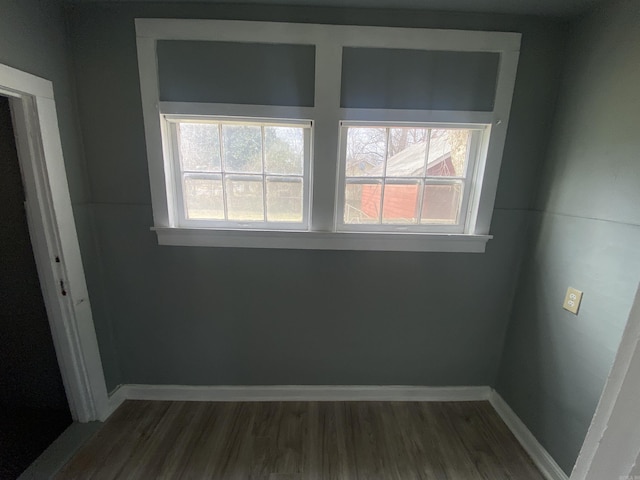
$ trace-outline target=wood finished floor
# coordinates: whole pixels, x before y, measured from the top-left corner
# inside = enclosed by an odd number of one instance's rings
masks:
[[[345,479],[522,480],[544,480],[535,466],[488,402],[238,402],[230,403],[126,401],[94,436],[59,472],[56,479],[226,479],[277,480]]]

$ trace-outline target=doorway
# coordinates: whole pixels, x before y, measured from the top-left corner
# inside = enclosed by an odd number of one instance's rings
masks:
[[[16,478],[71,424],[72,419],[59,368],[31,243],[24,204],[25,197],[8,97],[0,96],[0,479]]]

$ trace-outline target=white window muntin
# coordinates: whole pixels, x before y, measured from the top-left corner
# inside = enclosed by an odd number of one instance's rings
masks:
[[[176,218],[176,227],[193,228],[256,230],[284,230],[305,231],[309,229],[310,213],[312,158],[312,120],[245,117],[237,117],[206,115],[207,116],[191,115],[167,114],[161,116],[166,126],[164,140],[171,159],[167,164],[169,168],[170,184],[173,191],[174,204],[173,218]],[[220,172],[183,172],[181,167],[177,125],[181,123],[190,123],[226,125],[259,126],[262,130],[262,173],[248,173],[226,172],[222,166]],[[222,180],[225,218],[228,212],[226,186],[226,180],[244,180],[261,182],[263,187],[263,221],[241,221],[229,220],[191,219],[187,218],[183,184],[183,175],[193,178]],[[267,173],[265,169],[264,128],[269,126],[282,127],[299,127],[303,129],[303,175]],[[302,222],[287,222],[267,221],[266,184],[271,180],[301,179],[303,189]],[[223,149],[223,140],[220,136],[220,148]],[[224,165],[224,156],[221,150],[221,161]]]
[[[336,196],[335,227],[336,231],[384,232],[449,233],[470,233],[471,228],[469,222],[471,215],[477,208],[473,201],[474,193],[480,188],[478,175],[479,167],[486,162],[486,149],[482,147],[489,141],[491,126],[487,124],[458,123],[371,121],[341,121],[340,126],[340,142],[337,191]],[[426,174],[419,177],[387,177],[385,172],[382,176],[364,177],[346,177],[347,137],[348,129],[354,127],[378,127],[387,129],[400,128],[443,129],[463,129],[472,131],[468,149],[464,175],[458,176],[430,176]],[[384,203],[384,188],[381,193],[380,208],[381,222],[376,224],[353,224],[344,222],[344,211],[346,207],[345,191],[347,183],[356,184],[367,184],[377,182],[389,185],[418,185],[418,199],[421,204],[425,185],[460,185],[462,196],[456,224],[420,223],[420,212],[416,224],[398,224],[382,222]],[[388,145],[386,154],[388,157]]]

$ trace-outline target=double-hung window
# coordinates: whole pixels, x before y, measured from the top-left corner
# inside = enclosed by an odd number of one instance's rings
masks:
[[[490,235],[490,224],[517,66],[520,35],[511,33],[203,20],[165,20],[137,19],[136,23],[139,65],[154,218],[154,227],[161,244],[180,245],[296,248],[483,252]]]
[[[191,118],[167,116],[173,164],[173,180],[176,190],[176,206],[177,226],[200,228],[215,227],[221,228],[306,229],[308,225],[310,146],[310,122],[206,117]]]
[[[342,123],[339,202],[342,212],[338,219],[340,231],[371,231],[464,233],[468,211],[470,194],[474,187],[475,170],[483,137],[486,133],[485,128],[428,124],[396,126]]]

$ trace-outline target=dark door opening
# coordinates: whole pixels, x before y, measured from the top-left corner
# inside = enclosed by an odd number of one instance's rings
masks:
[[[9,100],[0,95],[0,479],[15,479],[70,425],[72,421],[57,361],[30,240],[24,203],[25,199],[13,129]]]

